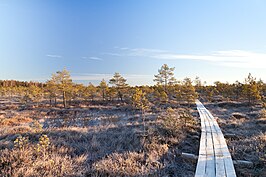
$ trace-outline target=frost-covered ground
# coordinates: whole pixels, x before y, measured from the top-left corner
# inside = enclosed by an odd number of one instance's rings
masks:
[[[230,102],[223,102],[221,103],[217,103],[205,104],[207,109],[209,109],[214,116],[218,118],[218,122],[224,134],[228,144],[228,147],[231,153],[233,160],[244,160],[253,162],[255,164],[249,168],[237,165],[235,166],[236,170],[238,176],[266,176],[266,116],[265,112],[260,105],[253,106],[251,107],[244,103]]]
[[[175,116],[169,120],[165,109],[151,110],[147,111],[145,115],[145,122],[146,126],[145,135],[143,132],[143,122],[140,112],[132,109],[129,105],[123,105],[115,103],[106,104],[88,103],[80,105],[72,106],[66,109],[62,108],[50,108],[49,105],[41,104],[37,108],[35,104],[26,106],[20,103],[15,101],[2,100],[0,118],[0,151],[1,155],[0,160],[0,176],[10,175],[13,176],[34,176],[38,173],[41,176],[146,176],[150,175],[155,176],[194,176],[196,166],[196,162],[184,159],[179,155],[183,152],[198,154],[198,150],[200,133],[200,127],[199,122],[195,108],[189,110],[193,116],[185,126],[184,121],[178,118],[178,112],[185,110],[182,106],[174,109]],[[39,142],[39,138],[43,135],[47,135],[49,139],[50,143],[44,153],[40,154],[36,152],[36,146]],[[28,138],[25,148],[19,149],[14,147],[14,141],[20,136]],[[43,128],[38,127],[42,124]]]

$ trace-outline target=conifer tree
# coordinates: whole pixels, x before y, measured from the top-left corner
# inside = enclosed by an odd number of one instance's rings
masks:
[[[185,78],[183,82],[183,86],[182,93],[183,97],[187,102],[189,104],[193,103],[197,97],[197,94],[190,78]]]
[[[58,88],[56,84],[56,82],[52,77],[52,79],[47,81],[46,84],[46,91],[48,94],[50,105],[51,107],[52,105],[52,99],[54,99],[54,103],[56,107],[57,101],[57,96]]]
[[[256,77],[255,79],[251,74],[250,72],[248,76],[245,80],[245,83],[243,89],[243,91],[247,99],[249,104],[254,104],[256,101],[261,100],[260,91],[259,93],[258,85],[256,81]]]
[[[201,80],[197,75],[194,81],[193,81],[195,85],[195,89],[199,94],[202,90],[203,84]]]
[[[36,102],[37,103],[37,107],[38,105],[40,100],[42,99],[43,93],[42,89],[40,87],[33,85],[32,85],[28,88],[29,92],[29,95],[31,99],[32,100]]]
[[[99,87],[100,89],[101,95],[103,100],[106,100],[106,96],[108,91],[108,86],[105,80],[103,79],[100,83]]]
[[[201,88],[200,87],[203,85],[202,82],[198,76],[197,75],[194,81],[195,85],[195,87]]]
[[[146,93],[141,90],[142,89],[137,88],[136,87],[135,92],[132,97],[132,103],[135,108],[141,110],[141,112],[143,123],[143,134],[145,135],[146,128],[145,123],[145,112],[149,107],[149,102],[147,98],[146,97]]]
[[[69,104],[71,104],[72,100],[76,100],[81,97],[83,96],[84,86],[83,84],[73,84],[69,93],[68,92],[69,98]]]
[[[153,94],[155,99],[158,104],[165,103],[169,102],[168,101],[168,96],[166,92],[164,90],[162,86],[156,86],[154,91]]]
[[[106,95],[107,99],[111,101],[115,98],[116,94],[116,89],[117,88],[112,87],[108,88],[108,89],[106,93]]]
[[[88,92],[89,98],[92,100],[90,101],[94,101],[95,96],[96,98],[97,92],[97,88],[91,83],[89,83],[88,88],[87,86],[86,91]]]
[[[234,91],[233,92],[235,96],[236,100],[239,100],[240,96],[241,97],[243,89],[243,84],[238,81],[236,81],[233,85]]]
[[[160,94],[160,101],[164,103],[167,103],[168,101],[168,96],[166,92],[164,91],[163,90]]]
[[[2,97],[6,96],[6,88],[1,86],[0,89],[0,93]]]
[[[163,64],[161,68],[158,70],[158,74],[153,76],[155,77],[154,81],[159,85],[162,85],[164,88],[164,90],[167,94],[168,92],[167,87],[170,85],[172,85],[176,83],[176,79],[174,77],[174,69],[175,69],[174,67],[170,68],[167,64]]]
[[[147,98],[146,97],[146,93],[141,90],[140,88],[136,88],[135,91],[135,92],[132,97],[132,103],[135,108],[141,110],[141,114],[143,123],[143,135],[144,139],[143,143],[144,149],[143,147],[144,153],[144,159],[146,162],[147,157],[147,153],[145,149],[146,137],[147,136],[146,133],[145,115],[146,110],[149,108],[149,102]]]
[[[64,108],[66,108],[67,104],[67,92],[68,94],[71,90],[73,84],[69,71],[68,72],[65,68],[61,71],[58,71],[54,74],[52,75],[52,79],[56,84],[58,88],[58,90],[62,93],[63,101]]]
[[[116,72],[113,77],[113,78],[110,79],[109,83],[115,86],[117,92],[118,98],[120,98],[121,101],[123,101],[123,97],[125,88],[129,85],[127,84],[126,83],[127,80],[120,75],[120,74]]]

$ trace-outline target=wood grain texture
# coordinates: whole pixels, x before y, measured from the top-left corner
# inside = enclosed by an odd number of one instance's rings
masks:
[[[200,141],[199,156],[195,176],[198,177],[236,177],[235,169],[234,168],[232,159],[225,140],[222,132],[217,122],[210,112],[209,112],[199,100],[195,100],[200,117],[201,121],[201,137]]]

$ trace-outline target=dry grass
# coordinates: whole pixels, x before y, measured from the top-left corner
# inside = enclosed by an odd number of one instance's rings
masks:
[[[0,126],[16,126],[20,125],[24,123],[25,124],[29,123],[33,121],[31,118],[25,117],[15,116],[17,117],[13,117],[8,119],[1,119],[0,122]]]
[[[1,171],[0,176],[15,176],[13,177],[21,176],[59,176],[78,175],[82,169],[80,168],[86,160],[86,156],[81,156],[71,157],[67,154],[68,150],[63,147],[58,148],[53,146],[48,150],[46,155],[41,155],[37,153],[34,149],[34,145],[27,145],[27,148],[22,150],[18,149],[11,149],[13,150],[6,149],[1,151],[0,166]]]
[[[142,121],[139,113],[132,110],[120,109],[116,109],[110,110],[110,106],[106,107],[93,105],[93,109],[87,108],[75,108],[68,110],[53,110],[37,108],[34,110],[25,110],[20,114],[33,120],[31,123],[22,121],[18,121],[18,117],[11,118],[18,124],[6,124],[0,128],[0,176],[150,176],[193,176],[195,171],[196,166],[195,162],[186,161],[179,156],[180,152],[183,151],[197,154],[198,150],[199,138],[195,137],[199,132],[199,124],[195,122],[195,117],[190,120],[185,127],[183,120],[174,117],[170,122],[166,122],[168,114],[164,111],[155,114],[151,112],[147,113],[146,118],[147,132],[144,136]],[[41,135],[47,135],[50,144],[44,154],[37,150]],[[28,138],[27,144],[21,149],[14,147],[14,142],[20,135]],[[34,121],[38,120],[43,124],[45,128],[40,128]],[[178,108],[173,111],[178,112]]]
[[[233,160],[245,160],[253,162],[254,166],[252,168],[248,168],[241,166],[235,166],[236,171],[238,176],[256,176],[258,177],[265,176],[266,172],[266,117],[262,108],[258,106],[251,108],[244,104],[231,105],[229,106],[224,103],[222,107],[211,105],[207,106],[212,113],[218,117],[218,122],[222,130],[225,135],[229,134],[231,136],[225,136],[227,141],[228,147],[231,153]]]

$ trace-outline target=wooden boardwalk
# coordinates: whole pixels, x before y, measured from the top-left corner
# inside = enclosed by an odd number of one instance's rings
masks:
[[[236,175],[232,159],[222,132],[213,116],[204,106],[198,99],[196,102],[197,107],[201,120],[201,134],[199,154],[195,176],[198,177],[235,177]]]

